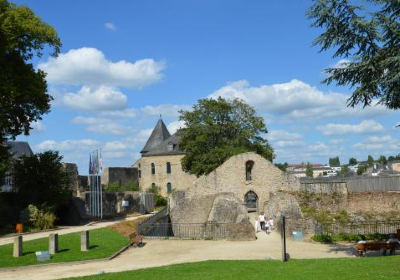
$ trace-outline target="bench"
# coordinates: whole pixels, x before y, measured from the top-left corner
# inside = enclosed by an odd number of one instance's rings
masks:
[[[142,247],[143,247],[143,237],[135,232],[131,234],[130,233],[129,238],[131,246]]]
[[[367,251],[378,251],[383,250],[383,255],[386,255],[386,253],[389,249],[390,255],[395,254],[395,250],[399,247],[399,243],[376,242],[368,242],[366,243],[358,243],[357,246],[357,253],[360,257],[366,254]]]

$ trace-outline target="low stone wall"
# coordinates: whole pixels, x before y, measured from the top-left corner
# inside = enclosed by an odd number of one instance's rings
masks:
[[[282,215],[284,215],[288,218],[297,219],[302,217],[302,213],[299,205],[295,196],[291,194],[279,192],[271,195],[271,199],[264,203],[264,212],[267,218],[274,216],[278,218]]]
[[[140,212],[140,200],[141,202],[140,192],[103,192],[102,198],[103,200],[103,215],[113,215],[121,213]],[[85,208],[86,212],[89,212],[90,203],[90,199],[89,192],[82,192],[80,197],[85,203]],[[127,208],[122,206],[122,201],[128,201],[129,204]]]

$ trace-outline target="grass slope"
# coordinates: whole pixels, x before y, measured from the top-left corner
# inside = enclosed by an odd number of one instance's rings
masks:
[[[184,264],[116,273],[76,278],[70,278],[69,280],[75,279],[86,280],[133,280],[137,279],[144,280],[166,280],[170,279],[177,280],[198,280],[202,279],[213,280],[225,280],[238,279],[243,280],[258,279],[294,279],[298,280],[305,279],[384,279],[400,279],[400,256],[372,257],[361,258],[331,259],[297,260],[291,260],[287,263],[283,263],[279,261],[210,261]]]
[[[86,252],[80,252],[80,233],[74,233],[62,235],[59,235],[59,253],[51,256],[50,261],[41,262],[37,262],[35,252],[38,251],[48,251],[49,242],[48,238],[45,238],[23,242],[23,256],[18,258],[13,258],[13,244],[9,244],[0,246],[0,267],[13,267],[37,264],[52,263],[76,261],[104,258],[110,256],[129,243],[128,239],[117,232],[107,228],[100,228],[102,229],[91,230],[89,239],[90,241],[90,250]]]

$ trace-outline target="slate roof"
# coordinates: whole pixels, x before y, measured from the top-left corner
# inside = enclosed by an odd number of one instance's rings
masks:
[[[141,155],[144,156],[151,156],[166,155],[170,155],[185,154],[183,151],[179,149],[179,140],[180,140],[179,136],[175,133],[156,147],[148,152],[144,154]]]
[[[10,152],[12,156],[13,159],[16,159],[22,156],[29,156],[33,155],[33,153],[28,143],[27,142],[19,141],[7,141],[7,144],[10,148]]]
[[[170,137],[171,137],[171,135],[165,125],[163,121],[160,119],[157,123],[150,136],[141,152],[143,156],[144,155],[150,152],[154,149],[164,141]]]

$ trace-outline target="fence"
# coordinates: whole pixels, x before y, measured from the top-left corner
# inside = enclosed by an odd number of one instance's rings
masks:
[[[357,223],[343,224],[335,223],[329,224],[325,224],[315,223],[315,234],[333,235],[344,234],[373,234],[377,233],[384,234],[396,233],[397,229],[400,229],[400,221],[371,221],[367,222]]]
[[[158,223],[150,226],[146,228],[142,228],[140,234],[146,237],[155,238],[162,238],[171,237],[181,239],[226,239],[228,235],[229,227],[234,226],[234,224],[224,223],[188,223],[182,224],[162,223]]]

